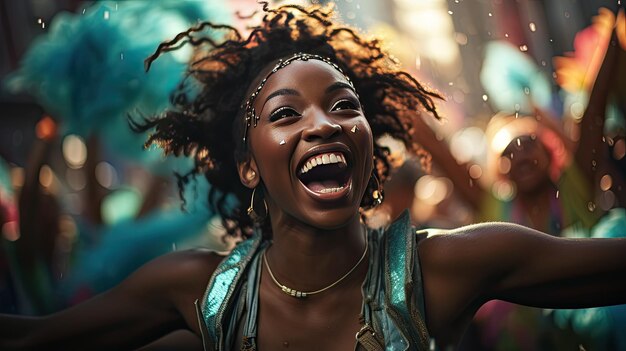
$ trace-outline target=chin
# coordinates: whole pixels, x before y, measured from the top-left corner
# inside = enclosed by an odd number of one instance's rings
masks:
[[[314,227],[325,230],[336,230],[351,224],[355,219],[359,220],[359,214],[358,207],[348,206],[350,207],[324,210],[312,211],[303,216],[302,221]]]

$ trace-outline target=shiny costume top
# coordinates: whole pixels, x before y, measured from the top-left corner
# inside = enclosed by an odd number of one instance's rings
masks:
[[[417,248],[417,241],[425,236],[425,232],[416,232],[411,225],[407,210],[392,225],[385,229],[368,231],[368,236],[370,251],[368,272],[362,288],[363,301],[361,314],[362,328],[357,335],[357,350],[428,350],[429,336],[425,325],[422,280]],[[258,302],[262,252],[269,246],[269,242],[262,240],[259,232],[251,238],[239,244],[220,264],[211,277],[206,291],[201,301],[196,301],[196,308],[205,350],[232,350],[235,344],[239,325],[243,331],[242,350],[256,350]]]

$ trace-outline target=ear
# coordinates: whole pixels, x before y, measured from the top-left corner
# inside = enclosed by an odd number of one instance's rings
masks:
[[[238,171],[241,183],[245,186],[251,189],[255,188],[259,184],[260,180],[260,176],[258,170],[255,160],[249,155],[245,160],[238,163]]]

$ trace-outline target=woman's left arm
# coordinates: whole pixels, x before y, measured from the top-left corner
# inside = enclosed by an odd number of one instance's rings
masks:
[[[531,306],[547,308],[574,308],[591,307],[626,303],[626,239],[574,239],[553,237],[526,227],[510,224],[498,224],[496,228],[485,230],[484,237],[501,238],[504,252],[501,257],[492,263],[501,268],[491,273],[491,280],[487,286],[489,294],[494,298]]]
[[[581,308],[626,303],[626,239],[579,239],[557,238],[526,227],[508,223],[484,223],[460,228],[441,235],[436,235],[420,242],[419,252],[425,291],[428,324],[435,329],[455,323],[472,315],[485,302],[494,298],[531,306],[546,308]]]

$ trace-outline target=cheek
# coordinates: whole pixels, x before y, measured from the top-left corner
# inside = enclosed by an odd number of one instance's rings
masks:
[[[254,130],[250,138],[251,151],[256,161],[262,177],[278,177],[277,171],[289,166],[290,157],[292,153],[292,148],[295,143],[295,138],[290,134],[278,129],[266,128],[263,130]]]

